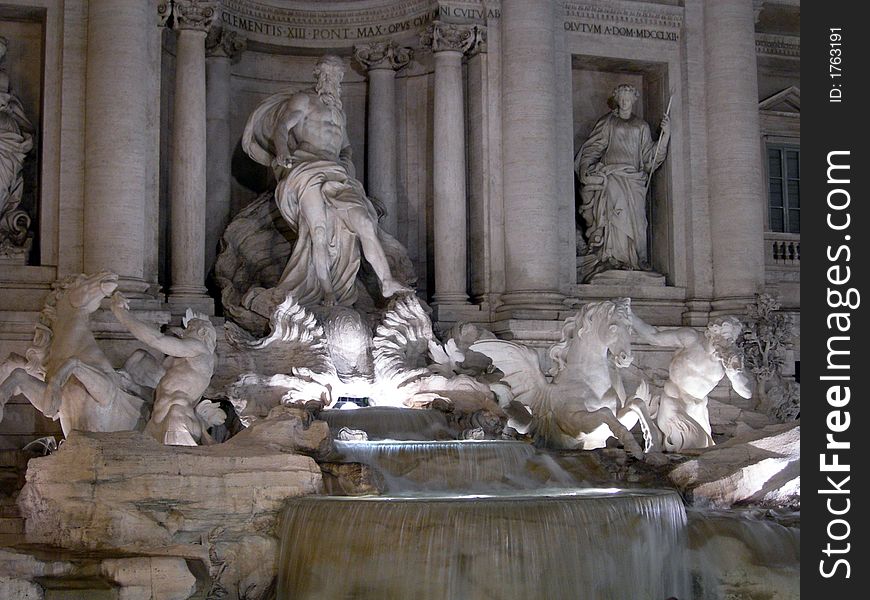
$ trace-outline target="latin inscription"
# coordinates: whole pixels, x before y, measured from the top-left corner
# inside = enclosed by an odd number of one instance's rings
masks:
[[[580,21],[568,20],[564,22],[564,31],[579,33],[585,33],[608,36],[624,37],[644,39],[652,39],[675,42],[679,40],[679,34],[675,31],[668,31],[652,29],[640,27],[605,25],[597,23],[591,23]]]
[[[416,30],[428,24],[439,17],[439,11],[434,10],[425,14],[400,21],[355,27],[325,27],[293,26],[277,23],[268,23],[237,15],[226,11],[222,13],[222,22],[236,29],[266,36],[292,40],[325,41],[358,40],[375,38],[410,30]]]

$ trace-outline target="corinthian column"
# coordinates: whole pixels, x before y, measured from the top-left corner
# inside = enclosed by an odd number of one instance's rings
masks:
[[[559,291],[558,202],[557,122],[555,31],[554,3],[550,0],[502,0],[501,16],[502,102],[502,125],[503,187],[505,230],[505,310],[512,316],[521,316],[522,311],[532,311],[529,316],[555,319],[563,298]]]
[[[175,83],[170,220],[171,284],[169,302],[174,312],[192,306],[200,310],[213,310],[213,303],[207,298],[204,284],[206,185],[206,95],[205,43],[206,34],[217,16],[217,2],[201,0],[175,0],[173,7],[174,28],[177,33],[176,78]]]
[[[397,235],[398,196],[397,191],[397,134],[395,92],[395,73],[408,64],[412,56],[411,48],[398,48],[390,41],[359,45],[354,48],[354,55],[357,61],[369,70],[366,186],[369,195],[381,201],[386,209],[386,215],[383,226],[393,236]]]
[[[210,30],[206,39],[206,116],[207,128],[206,203],[205,226],[206,237],[205,258],[205,271],[209,272],[215,260],[217,244],[230,219],[231,191],[231,167],[233,144],[230,138],[231,98],[231,66],[246,46],[245,38],[235,32],[216,27]]]
[[[761,159],[758,136],[759,126],[753,0],[707,0],[705,4],[704,31],[706,46],[708,169],[713,262],[714,312],[742,312],[764,283],[763,228],[764,193],[762,188]]]
[[[86,108],[85,121],[85,183],[83,268],[87,273],[109,268],[120,276],[120,288],[130,295],[143,295],[149,287],[144,278],[145,229],[145,209],[147,182],[147,168],[152,150],[147,105],[150,100],[147,74],[150,69],[148,52],[144,51],[155,28],[154,4],[137,0],[92,0],[88,3]]]
[[[462,60],[464,53],[477,46],[481,40],[481,32],[477,27],[445,24],[435,22],[422,36],[423,45],[431,46],[435,59],[433,134],[433,174],[434,194],[433,213],[435,246],[435,288],[433,298],[435,304],[446,305],[468,304],[466,285],[467,259],[466,170]]]

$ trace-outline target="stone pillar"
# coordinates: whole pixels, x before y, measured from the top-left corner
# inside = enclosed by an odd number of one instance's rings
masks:
[[[433,134],[433,174],[434,196],[433,209],[435,286],[433,300],[436,305],[468,305],[466,285],[467,259],[467,232],[465,131],[462,61],[464,53],[477,46],[481,40],[481,33],[478,27],[433,23],[422,36],[423,45],[431,46],[435,59]]]
[[[560,271],[559,226],[558,218],[557,101],[554,3],[549,0],[503,0],[501,12],[502,74],[503,187],[505,232],[505,288],[503,313],[512,317],[557,318],[563,297],[559,288]]]
[[[397,236],[398,230],[397,220],[398,210],[397,150],[398,146],[395,92],[395,73],[408,64],[413,56],[410,48],[397,47],[390,41],[354,46],[355,59],[368,70],[367,152],[366,183],[367,193],[383,203],[387,213],[381,225],[390,235]]]
[[[218,243],[231,217],[231,166],[234,144],[230,137],[231,99],[231,65],[246,46],[245,38],[235,32],[216,27],[210,30],[206,39],[206,100],[207,146],[205,236],[205,271],[210,271],[215,261]]]
[[[743,312],[746,305],[764,285],[763,229],[764,211],[759,133],[758,97],[753,0],[707,0],[704,21],[707,106],[708,173],[712,243],[714,295],[713,313]]]
[[[146,195],[148,186],[147,166],[150,159],[152,137],[149,132],[147,103],[151,102],[147,74],[150,69],[147,48],[155,27],[154,4],[137,0],[92,0],[88,3],[84,181],[85,195],[83,218],[84,239],[83,270],[89,273],[105,269],[116,272],[120,277],[120,289],[130,296],[144,296],[149,286],[144,277]]]
[[[198,0],[175,0],[173,7],[174,27],[177,33],[176,69],[174,105],[174,120],[170,193],[170,237],[171,281],[169,301],[172,312],[183,312],[187,306],[213,313],[213,302],[207,296],[204,284],[206,188],[206,89],[205,44],[206,35],[217,15],[217,2]]]

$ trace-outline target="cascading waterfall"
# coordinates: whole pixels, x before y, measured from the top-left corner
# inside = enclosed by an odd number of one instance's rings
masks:
[[[323,410],[318,417],[327,422],[332,430],[338,430],[344,427],[365,431],[370,439],[375,440],[391,439],[396,440],[447,440],[456,438],[455,433],[451,431],[445,414],[437,410],[411,410],[393,407],[369,407],[353,410]]]
[[[647,600],[688,599],[691,585],[686,556],[686,515],[680,495],[669,491],[584,488],[549,457],[525,442],[511,441],[382,441],[334,442],[341,461],[366,463],[385,475],[386,495],[366,497],[305,497],[290,500],[284,515],[278,584],[278,599],[468,600],[483,599]],[[377,436],[407,438],[414,434],[404,429],[439,420],[391,410],[387,415],[390,425],[379,425],[371,408],[327,414],[330,426],[377,431]]]
[[[512,441],[475,441],[415,442],[377,441],[373,442],[335,442],[336,450],[349,462],[359,462],[373,466],[384,475],[387,491],[394,493],[425,490],[460,491],[490,491],[500,489],[527,489],[533,482],[529,479],[527,463],[535,457],[536,450],[528,443]]]
[[[290,500],[284,521],[277,597],[284,599],[403,599],[426,600],[517,599],[664,600],[671,597],[685,598],[689,583],[683,555],[686,517],[680,497],[671,491],[583,490],[502,493],[498,495],[440,495],[408,497],[308,497]]]

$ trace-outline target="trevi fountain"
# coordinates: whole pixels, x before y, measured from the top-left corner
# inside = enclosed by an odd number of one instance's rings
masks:
[[[471,0],[12,0],[0,7],[0,200],[0,597],[13,599],[391,599],[788,600],[800,597],[799,202],[793,195],[799,149],[799,3],[734,0],[637,1]]]

